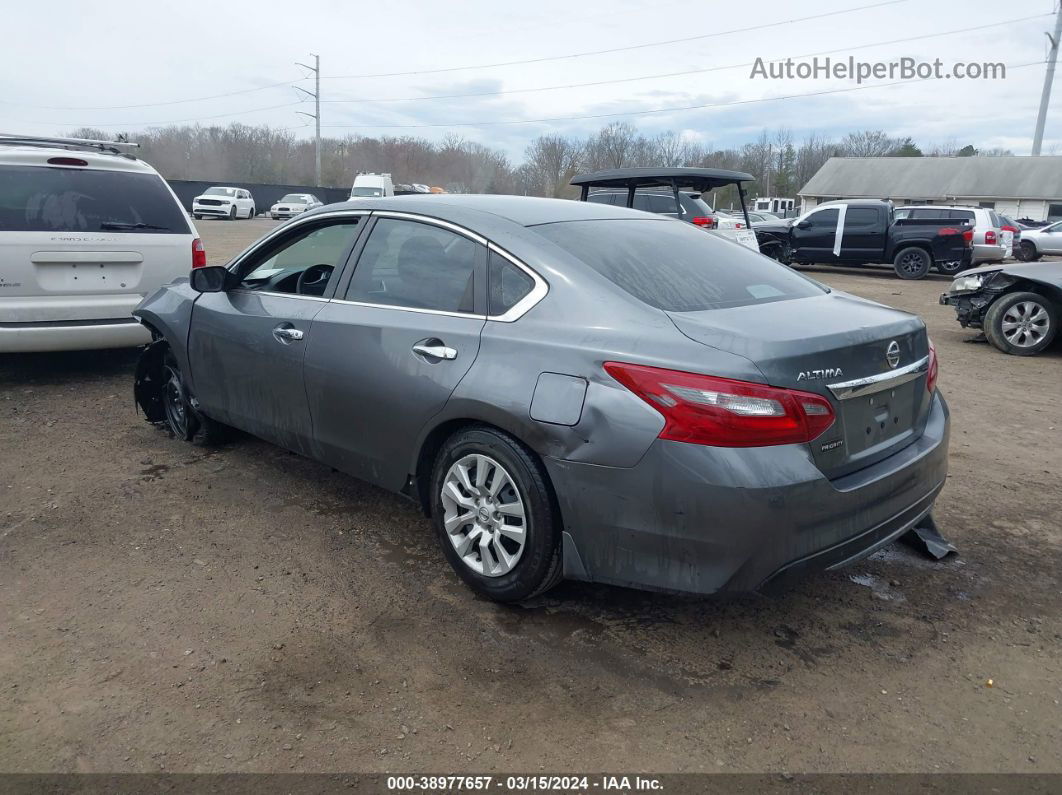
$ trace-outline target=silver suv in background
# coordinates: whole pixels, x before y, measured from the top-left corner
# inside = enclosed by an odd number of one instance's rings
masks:
[[[894,217],[898,220],[903,218],[922,219],[950,219],[969,222],[973,225],[972,257],[970,265],[975,266],[982,264],[1002,262],[1010,253],[1004,239],[1003,227],[1004,223],[996,212],[989,208],[943,205],[911,205],[896,208]]]
[[[78,350],[134,346],[150,342],[150,335],[130,314],[143,297],[191,268],[207,264],[203,245],[175,194],[153,167],[121,151],[135,145],[75,139],[52,139],[8,135],[0,139],[0,352]]]

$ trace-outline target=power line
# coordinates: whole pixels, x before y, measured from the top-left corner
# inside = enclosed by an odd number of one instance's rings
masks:
[[[555,61],[635,50],[668,45],[686,43],[725,36],[736,33],[749,32],[841,15],[908,2],[910,0],[885,0],[876,3],[769,23],[668,40],[569,54],[493,63],[399,72],[328,76],[326,79],[359,79],[424,75],[469,70],[475,70]]]
[[[872,85],[864,85],[796,94],[735,101],[633,111],[502,121],[451,122],[424,124],[345,124],[323,125],[327,128],[408,129],[451,127],[481,127],[598,119],[631,116],[637,116],[743,105],[833,94],[911,84],[926,83],[945,78],[933,78],[904,80]],[[1003,64],[1008,69],[1016,69],[1043,64],[1044,60],[1014,65]]]
[[[228,97],[260,91],[283,86],[293,86],[297,83],[309,78],[303,78],[298,80],[273,83],[262,86],[201,97],[151,103],[111,106],[58,106],[38,105],[8,100],[0,99],[0,104],[17,105],[23,107],[29,107],[48,110],[113,110],[134,109],[175,105]]]
[[[398,102],[410,102],[505,95],[589,87],[699,74],[752,66],[756,62],[745,62],[736,64],[723,65],[673,72],[559,85],[503,90],[435,95],[415,97],[331,99],[323,102],[337,104],[352,104]],[[904,44],[915,41],[988,29],[996,29],[1004,25],[1015,24],[1045,17],[1051,15],[1044,13],[1026,17],[942,32],[834,49],[769,59],[773,62],[812,57],[840,52],[846,52],[896,44]]]
[[[65,123],[50,121],[37,121],[15,120],[13,124],[52,125],[63,127],[147,127],[194,122],[206,121],[265,111],[291,107],[303,104],[301,100],[293,102],[208,116],[193,117],[181,119],[158,121],[125,122]]]
[[[682,38],[614,48],[490,64],[451,67],[403,72],[356,75],[327,76],[323,79],[354,79],[420,75],[538,63],[599,55],[702,40],[743,32],[747,32],[797,23],[903,3],[910,0],[885,0],[877,3],[781,21]],[[293,86],[309,78],[277,82],[257,87],[204,96],[159,102],[109,106],[51,106],[0,99],[0,104],[13,105],[48,110],[120,110],[177,105],[235,96],[285,86]],[[117,126],[113,125],[93,125],[98,126]]]

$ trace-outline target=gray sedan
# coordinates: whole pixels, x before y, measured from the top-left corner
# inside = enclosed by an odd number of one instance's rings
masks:
[[[784,572],[843,565],[891,541],[927,517],[947,475],[948,408],[936,387],[936,357],[920,318],[829,289],[740,245],[673,220],[608,205],[522,197],[449,195],[356,200],[311,211],[274,230],[223,267],[199,268],[144,300],[134,314],[155,336],[138,364],[135,394],[146,416],[182,439],[210,443],[233,426],[417,501],[433,523],[443,552],[459,575],[479,593],[503,601],[523,600],[568,578],[662,590],[704,593],[754,589]]]

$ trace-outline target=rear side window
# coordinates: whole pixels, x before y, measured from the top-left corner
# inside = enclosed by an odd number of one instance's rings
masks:
[[[346,294],[346,300],[393,306],[441,311],[471,313],[474,309],[474,273],[481,246],[468,238],[432,224],[386,218],[380,218],[375,224],[360,256]]]
[[[961,220],[973,223],[975,218],[975,215],[973,211],[965,210],[949,210],[945,217],[954,220]]]
[[[530,276],[502,256],[491,250],[489,254],[488,276],[489,296],[488,304],[490,316],[500,316],[513,307],[533,289],[534,281]]]
[[[692,225],[651,220],[625,220],[566,221],[532,227],[541,235],[578,258],[613,283],[644,303],[665,311],[688,312],[748,305],[821,295],[825,290],[786,267],[743,246],[707,232]]]
[[[864,226],[868,226],[876,224],[878,219],[878,212],[872,208],[867,208],[849,207],[846,212],[845,226],[854,226],[859,225]]]
[[[590,193],[587,198],[588,202],[613,205],[624,203],[618,201],[618,194],[614,193],[599,192],[595,193]]]
[[[73,168],[20,166],[0,166],[0,230],[6,231],[189,234],[190,228],[184,212],[159,175]]]

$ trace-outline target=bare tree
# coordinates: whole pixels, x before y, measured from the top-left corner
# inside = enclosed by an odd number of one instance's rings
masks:
[[[898,144],[897,140],[889,136],[885,132],[880,130],[875,131],[866,130],[857,132],[848,133],[841,142],[841,147],[845,156],[856,157],[883,157],[896,148]]]
[[[547,135],[536,138],[525,150],[525,164],[530,170],[531,176],[542,195],[558,198],[571,195],[572,191],[568,183],[578,168],[580,157],[583,147],[577,140],[558,135]]]

